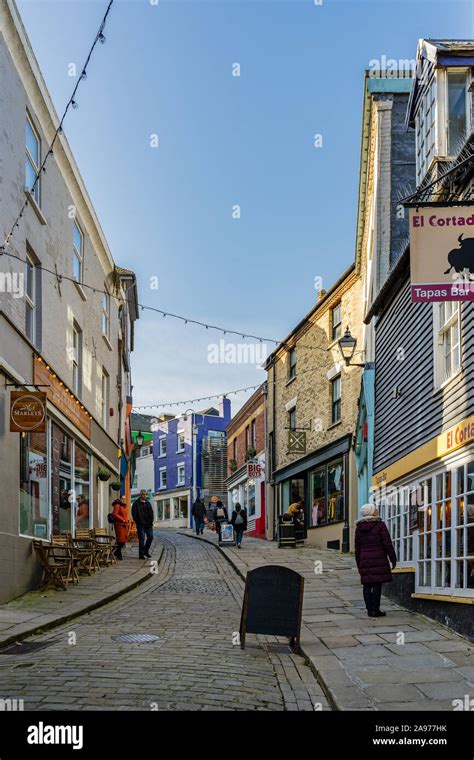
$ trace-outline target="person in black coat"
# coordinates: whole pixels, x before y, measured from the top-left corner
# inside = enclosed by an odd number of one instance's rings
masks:
[[[244,531],[247,530],[247,515],[246,510],[241,507],[240,503],[236,503],[235,508],[232,513],[231,520],[231,524],[233,525],[236,536],[236,544],[238,549],[240,550]]]
[[[138,499],[132,504],[132,517],[136,524],[139,543],[139,559],[151,558],[149,552],[153,539],[153,526],[154,516],[153,509],[150,503],[147,499],[147,492],[142,488]]]
[[[397,560],[396,555],[387,526],[381,519],[375,506],[367,503],[361,510],[362,518],[357,522],[355,536],[355,558],[363,586],[363,593],[367,611],[368,617],[381,617],[387,614],[380,609],[381,592],[383,583],[392,581],[391,569],[395,568]]]
[[[218,539],[220,543],[221,540],[221,529],[222,523],[228,521],[228,514],[227,510],[222,501],[218,500],[216,504],[214,511],[213,518],[216,525],[216,529],[218,534]]]
[[[206,515],[206,508],[204,502],[198,497],[194,503],[192,507],[191,513],[194,519],[195,530],[197,535],[203,535],[204,525],[205,524],[204,519]]]

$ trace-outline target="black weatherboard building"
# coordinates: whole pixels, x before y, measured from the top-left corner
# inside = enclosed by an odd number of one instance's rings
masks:
[[[375,497],[393,538],[399,559],[399,570],[386,591],[406,606],[429,615],[474,638],[474,405],[474,305],[466,300],[414,304],[411,298],[409,245],[396,262],[364,321],[369,322],[375,315],[375,404],[373,482]],[[408,200],[408,205],[453,205],[462,202],[474,210],[473,86],[474,44],[465,42],[420,40],[417,56],[417,71],[408,105],[407,124],[416,134],[417,190]]]

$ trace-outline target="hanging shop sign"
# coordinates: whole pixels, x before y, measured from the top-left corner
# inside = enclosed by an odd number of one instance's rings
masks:
[[[306,453],[306,431],[291,431],[290,429],[288,436],[288,453],[302,454]]]
[[[10,404],[10,432],[45,432],[46,428],[46,394],[42,392],[11,391]]]
[[[262,469],[261,464],[257,463],[247,462],[247,478],[251,479],[252,478],[260,478],[262,474]]]
[[[474,300],[474,204],[410,208],[410,251],[411,293],[413,302],[435,302],[469,300]]]

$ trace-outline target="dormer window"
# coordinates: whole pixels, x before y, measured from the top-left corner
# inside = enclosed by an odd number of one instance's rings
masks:
[[[452,70],[447,72],[447,138],[448,142],[447,151],[448,156],[456,156],[462,147],[467,137],[467,79],[465,70]]]

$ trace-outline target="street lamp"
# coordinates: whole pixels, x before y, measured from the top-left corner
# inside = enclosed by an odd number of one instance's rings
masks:
[[[138,432],[136,436],[135,437],[135,442],[138,447],[141,448],[144,442],[144,436],[142,432]]]
[[[346,331],[343,337],[339,339],[338,343],[340,351],[346,366],[354,366],[365,367],[365,363],[356,363],[350,362],[353,356],[356,348],[357,339],[352,336],[350,332],[348,325]]]

